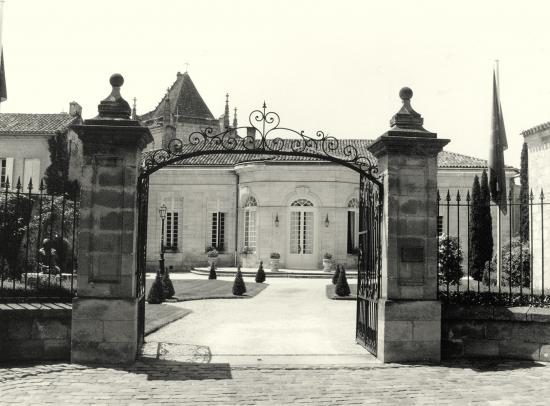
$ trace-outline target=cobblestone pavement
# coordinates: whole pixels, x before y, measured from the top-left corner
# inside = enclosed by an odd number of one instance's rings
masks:
[[[227,364],[197,364],[155,360],[138,362],[133,367],[88,367],[77,365],[57,364],[0,369],[0,404],[33,405],[51,404],[60,405],[187,405],[210,404],[230,405],[347,404],[409,405],[548,405],[550,401],[550,365],[526,362],[445,364],[440,366],[364,365],[358,367],[333,365],[329,366],[234,366]]]

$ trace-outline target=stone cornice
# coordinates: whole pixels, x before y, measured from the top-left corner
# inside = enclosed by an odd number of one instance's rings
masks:
[[[380,157],[389,153],[405,153],[409,155],[426,156],[436,156],[451,140],[445,139],[431,138],[427,138],[423,136],[415,137],[408,135],[406,136],[390,135],[386,133],[374,141],[367,149],[378,159]]]

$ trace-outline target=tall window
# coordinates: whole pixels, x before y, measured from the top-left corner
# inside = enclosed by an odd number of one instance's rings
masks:
[[[40,159],[36,159],[34,158],[30,159],[24,158],[23,185],[23,190],[27,190],[31,179],[33,184],[33,189],[37,189],[40,183]]]
[[[225,213],[221,212],[212,212],[211,233],[211,246],[216,248],[219,251],[224,251],[225,239]]]
[[[166,217],[165,243],[165,248],[174,250],[178,248],[179,225],[178,221],[179,221],[179,212],[167,212]]]
[[[358,215],[358,211],[359,203],[357,199],[353,198],[348,202],[347,221],[347,253],[353,253],[357,246],[357,237]]]
[[[256,216],[257,202],[254,197],[250,197],[245,201],[244,216],[244,246],[253,252],[256,250]]]
[[[9,179],[10,184],[13,185],[13,178],[12,174],[13,164],[13,158],[0,158],[0,187],[5,187],[5,182]]]
[[[438,236],[441,236],[443,233],[443,216],[438,216],[437,221],[437,226]]]
[[[306,199],[299,199],[291,203],[290,220],[290,236],[289,240],[290,246],[290,254],[295,254],[304,255],[313,254],[314,234],[314,212],[312,211],[313,203]]]

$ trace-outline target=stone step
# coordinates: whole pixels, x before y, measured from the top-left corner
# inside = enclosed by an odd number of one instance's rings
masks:
[[[324,279],[331,279],[333,275],[333,272],[325,272],[321,270],[311,270],[306,271],[281,269],[281,270],[274,272],[270,270],[265,270],[266,276],[268,278],[301,278]],[[216,271],[217,276],[231,277],[235,275],[238,270],[235,268],[217,268]],[[240,269],[244,277],[255,277],[257,269]],[[207,276],[209,273],[209,268],[194,268],[191,272],[195,274]],[[346,276],[351,279],[357,278],[357,272],[346,270]]]

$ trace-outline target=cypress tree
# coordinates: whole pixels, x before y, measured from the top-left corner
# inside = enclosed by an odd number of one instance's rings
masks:
[[[344,267],[342,266],[340,270],[338,280],[335,289],[335,293],[339,296],[343,297],[344,296],[349,296],[351,292],[350,289],[347,279]]]
[[[239,264],[236,276],[234,282],[232,290],[233,295],[240,296],[242,296],[245,292],[246,294],[246,287],[242,276],[241,269],[240,265]]]
[[[469,274],[476,280],[481,280],[485,263],[481,251],[481,232],[482,217],[481,206],[481,196],[479,177],[475,175],[472,188],[470,214],[469,229],[469,261],[471,269]]]
[[[175,290],[172,282],[169,276],[169,272],[166,268],[164,274],[162,277],[162,284],[165,298],[171,298],[175,295]]]
[[[215,265],[213,261],[210,268],[210,270],[208,278],[209,280],[213,280],[217,279],[217,273],[216,275]]]
[[[524,242],[529,240],[529,191],[528,168],[528,153],[527,144],[524,142],[521,154],[520,179],[520,240]]]
[[[340,265],[338,264],[332,278],[332,284],[335,285],[337,284],[339,278],[340,270]]]
[[[165,298],[164,295],[164,291],[161,276],[158,271],[156,277],[149,291],[147,298],[148,304],[159,304],[163,302]]]
[[[255,281],[258,283],[262,283],[266,280],[266,276],[265,272],[263,268],[263,261],[260,261],[260,264],[255,277]]]
[[[68,181],[70,157],[67,145],[68,146],[67,133],[58,132],[48,140],[48,146],[51,164],[46,169],[44,178],[48,194],[59,194],[68,193],[71,197],[75,195],[79,188],[78,180]],[[38,185],[41,181],[33,179],[33,184]]]
[[[484,170],[482,174],[480,191],[481,215],[481,243],[480,252],[482,256],[484,267],[487,262],[492,260],[493,254],[492,218],[491,215],[491,198],[488,181],[487,172]]]

